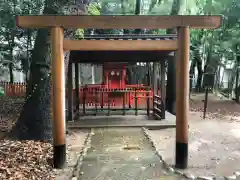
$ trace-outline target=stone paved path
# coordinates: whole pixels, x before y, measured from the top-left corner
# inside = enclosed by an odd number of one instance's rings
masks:
[[[83,163],[81,167],[81,175],[78,180],[159,180],[163,179],[170,180],[184,180],[180,177],[178,177],[165,170],[159,158],[152,147],[140,128],[125,128],[119,129],[113,128],[107,129],[96,129],[91,141],[91,148],[89,148],[87,153],[83,160]]]

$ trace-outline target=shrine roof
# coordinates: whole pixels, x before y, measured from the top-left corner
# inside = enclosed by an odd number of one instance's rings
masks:
[[[92,50],[71,50],[71,55],[70,60],[71,62],[92,63],[115,62],[152,62],[167,58],[168,56],[172,56],[174,55],[171,50],[157,51],[159,50],[129,50],[125,51],[117,50],[112,51]],[[83,36],[85,37],[81,40],[89,41],[88,40],[92,41],[97,40],[97,41],[106,40],[114,40],[118,41],[123,40],[130,40],[128,41],[135,40],[141,40],[145,41],[150,40],[150,41],[165,40],[176,40],[177,38],[177,34],[165,35],[142,34],[129,34],[125,35],[111,34],[97,34],[95,35],[91,35]]]
[[[170,56],[173,56],[174,54],[173,52],[169,51],[162,52],[158,51],[71,51],[70,58],[70,62],[89,63],[94,63],[113,62],[130,62],[128,63],[135,62],[151,62],[160,61],[161,59],[165,59]]]

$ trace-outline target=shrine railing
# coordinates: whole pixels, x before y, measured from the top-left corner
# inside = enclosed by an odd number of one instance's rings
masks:
[[[147,86],[142,86],[132,85],[128,86],[125,88],[109,88],[105,85],[99,85],[98,88],[95,84],[95,88],[93,85],[87,85],[87,86],[79,88],[79,96],[80,106],[84,105],[88,107],[101,106],[108,106],[109,103],[111,107],[116,107],[122,105],[123,101],[125,101],[126,106],[131,106],[135,103],[135,99],[136,99],[137,105],[146,105],[146,99],[149,98],[151,102],[152,101],[153,95],[151,88]],[[73,92],[73,96],[77,92],[74,88]],[[76,97],[74,96],[75,97],[74,98],[76,102]]]
[[[100,85],[99,87],[90,85],[90,86],[79,87],[79,101],[77,102],[75,96],[75,105],[81,109],[78,109],[79,113],[85,115],[89,114],[92,115],[92,111],[95,115],[99,112],[107,111],[107,115],[110,115],[110,111],[122,111],[123,115],[125,115],[125,112],[131,110],[135,111],[135,115],[138,115],[138,110],[143,110],[147,111],[147,115],[150,115],[150,111],[153,106],[153,94],[151,88],[148,86],[134,85],[130,85],[130,87],[124,88],[107,88],[106,85]]]

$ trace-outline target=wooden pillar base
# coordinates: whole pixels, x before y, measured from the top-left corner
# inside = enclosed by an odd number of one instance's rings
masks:
[[[64,168],[66,160],[66,144],[62,145],[58,145],[54,146],[53,153],[53,164],[54,168],[60,169]]]
[[[188,166],[188,144],[186,143],[176,142],[176,160],[175,167],[179,169],[186,169]]]

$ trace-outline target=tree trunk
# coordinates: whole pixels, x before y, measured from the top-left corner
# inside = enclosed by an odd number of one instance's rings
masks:
[[[10,83],[13,83],[14,81],[13,68],[13,63],[9,63],[9,73],[10,79]],[[12,62],[12,61],[11,60],[11,62]]]
[[[213,87],[214,91],[218,91],[217,90],[219,86],[220,80],[220,66],[217,66],[215,75],[215,79],[214,86]]]
[[[125,3],[126,3],[125,0],[121,0],[121,5],[122,15],[125,15],[126,14],[126,10]],[[129,32],[129,30],[127,29],[123,29],[123,34],[128,34]]]
[[[201,30],[198,37],[198,42],[195,43],[193,47],[192,45],[193,54],[194,54],[193,60],[194,64],[193,63],[194,67],[192,67],[193,68],[193,72],[192,73],[195,74],[195,67],[197,67],[198,74],[197,78],[196,87],[196,91],[199,92],[201,91],[202,78],[203,74],[202,65],[202,60],[200,55],[200,51],[201,41],[203,37],[204,33],[204,32],[205,31]],[[190,76],[191,74],[191,68],[190,69]]]
[[[236,83],[235,90],[236,102],[239,103],[240,90],[239,81],[239,69],[240,61],[240,57],[239,52],[240,54],[240,48],[238,44],[236,46],[236,62],[237,66],[236,73]]]
[[[93,63],[91,68],[92,70],[92,84],[95,84],[95,67]],[[76,75],[75,74],[75,76],[76,76]]]
[[[190,78],[189,82],[190,80],[189,85],[190,85],[189,88],[190,88],[189,91],[192,92],[193,80],[193,78],[195,74],[195,71],[196,61],[194,57],[191,63],[190,70],[190,74],[189,72],[190,76]]]
[[[225,68],[224,68],[222,77],[221,78],[219,85],[219,89],[222,88],[224,88],[223,79],[224,81]]]
[[[176,61],[175,56],[173,56],[168,58],[167,76],[166,97],[166,110],[173,114],[175,114],[174,105],[176,101]]]
[[[35,45],[32,57],[33,59],[30,69],[31,73],[31,77],[28,83],[29,83],[27,92],[28,92],[26,100],[22,111],[16,125],[12,131],[12,135],[22,140],[23,139],[43,140],[50,141],[51,139],[51,118],[50,114],[51,114],[50,108],[51,104],[51,78],[52,77],[48,76],[50,69],[50,45],[49,38],[50,32],[46,29],[39,29],[35,42]],[[49,12],[50,15],[52,12],[45,9],[45,13]]]
[[[200,55],[200,52],[199,55],[199,59],[198,57],[199,63],[198,68],[200,71],[200,67],[201,65],[201,69],[198,79],[198,88],[200,92],[202,90],[202,86],[201,84],[203,76],[203,72],[205,73],[206,74],[210,73],[214,73],[216,71],[212,69],[213,65],[212,66],[213,62],[212,54],[213,42],[213,32],[212,30],[211,37],[207,51],[207,56],[206,61],[204,67],[204,71],[203,71],[202,70],[202,63]]]
[[[197,65],[198,75],[196,86],[197,92],[201,92],[202,86],[202,78],[203,76],[202,63],[200,56],[201,55],[199,55],[196,60],[197,64],[195,65]]]
[[[141,7],[141,0],[136,0],[135,9],[135,15],[140,15],[141,11],[140,13]],[[140,34],[141,33],[141,29],[135,29],[135,34]]]
[[[9,31],[7,36],[9,37],[10,36],[9,40],[8,38],[9,52],[10,62],[8,66],[9,68],[10,83],[13,83],[14,82],[13,67],[14,66],[13,61],[14,60],[13,53],[14,48],[15,44],[14,38],[15,40],[15,36],[16,30],[15,32],[15,27],[11,27],[13,28],[9,29],[10,33]],[[14,1],[13,6],[13,11],[15,15],[16,9],[16,1]]]
[[[169,57],[168,60],[167,77],[166,97],[166,110],[173,114],[175,114],[176,95],[176,64],[175,57]],[[170,15],[178,15],[180,10],[181,2],[180,0],[174,0],[172,6],[171,12]],[[176,30],[174,29],[168,29],[167,32],[167,34],[176,34]]]
[[[52,85],[50,72],[51,66],[51,54],[50,29],[39,29],[37,35],[35,42],[34,49],[32,55],[32,62],[30,68],[30,75],[29,84],[27,92],[28,92],[23,109],[17,122],[15,126],[10,133],[10,137],[15,139],[26,140],[40,140],[48,142],[51,142],[52,138],[52,128],[51,123],[52,119],[51,114],[51,109]],[[44,9],[43,14],[58,14],[54,7],[51,6],[55,3],[46,2]],[[67,73],[69,58],[69,53],[65,53],[65,58],[64,56],[65,64],[65,78]],[[73,36],[72,31],[67,31],[67,36]],[[58,1],[58,5],[62,6],[67,2],[62,2]]]
[[[239,83],[238,85],[239,79],[239,67],[237,67],[236,76],[236,83],[235,90],[236,102],[239,103],[239,98],[240,94],[239,96],[240,91],[239,93],[240,88],[239,90]]]
[[[132,66],[128,66],[127,69],[127,74],[126,72],[127,76],[127,84],[133,84],[133,73],[132,69],[133,71]]]
[[[14,41],[15,34],[13,28],[11,34],[11,39],[9,45],[10,45],[10,49],[8,50],[10,50],[9,54],[10,52],[9,56],[10,55],[9,71],[10,81],[10,83],[13,83],[14,82],[13,67],[13,55]]]
[[[31,63],[30,60],[30,55],[29,57],[30,53],[30,49],[32,49],[32,41],[31,39],[32,35],[32,31],[31,33],[29,29],[27,32],[27,50],[26,54],[27,52],[27,57],[25,58],[27,58],[25,66],[24,70],[25,68],[25,73],[26,77],[25,80],[27,84],[28,82],[29,77],[28,76],[30,68],[29,70],[29,68]]]
[[[236,66],[235,64],[234,71],[235,72],[231,72],[231,75],[229,79],[229,98],[232,98],[232,96],[234,89],[233,91],[234,87],[234,80],[236,73],[235,69],[236,71]]]

